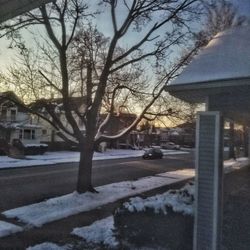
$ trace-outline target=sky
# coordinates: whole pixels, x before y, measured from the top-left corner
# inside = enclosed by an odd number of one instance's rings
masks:
[[[231,0],[237,7],[238,5],[239,12],[244,15],[249,16],[250,16],[250,0]]]
[[[13,50],[12,49],[8,49],[9,42],[4,38],[1,38],[0,41],[0,70],[3,71],[10,65],[13,63],[13,59],[15,62],[15,54]],[[231,0],[238,8],[240,14],[245,15],[250,17],[250,0]],[[99,27],[104,31],[108,31],[110,24],[109,22],[103,22],[102,20],[99,24]],[[27,38],[32,42],[32,38],[30,37]]]

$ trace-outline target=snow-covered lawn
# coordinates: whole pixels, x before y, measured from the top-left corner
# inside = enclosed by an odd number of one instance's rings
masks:
[[[185,214],[193,214],[193,199],[189,198],[194,195],[194,185],[187,184],[182,189],[174,191],[169,191],[162,194],[150,197],[143,199],[139,197],[131,198],[128,202],[124,203],[124,207],[130,211],[145,211],[147,207],[153,209],[156,213],[160,211],[166,212],[166,206],[172,206],[174,211],[181,212]],[[80,227],[73,229],[72,234],[84,239],[87,243],[100,245],[102,244],[106,246],[110,249],[118,249],[119,245],[115,233],[114,218],[113,216],[109,216],[103,219],[98,220],[88,226]],[[28,248],[27,250],[43,250],[47,249],[58,250],[65,250],[65,245],[64,247],[60,247],[52,243],[45,243]],[[50,246],[52,248],[45,248]]]
[[[64,163],[79,162],[80,155],[79,152],[69,151],[62,151],[58,152],[47,152],[43,155],[26,156],[26,159],[17,159],[11,158],[7,156],[0,156],[0,169],[5,168],[12,168],[32,166],[51,165],[59,163]],[[117,159],[123,158],[136,157],[141,157],[145,151],[143,150],[116,149],[111,150],[107,150],[106,152],[102,153],[95,152],[93,160]],[[164,155],[181,154],[186,154],[190,152],[177,150],[162,150]]]
[[[50,199],[46,201],[5,211],[3,214],[8,218],[17,218],[21,221],[30,225],[39,227],[46,223],[65,218],[72,215],[91,210],[103,205],[114,202],[120,199],[138,194],[160,187],[193,177],[194,175],[194,169],[188,170],[183,170],[168,172],[154,176],[151,176],[139,179],[135,181],[126,181],[104,185],[96,188],[99,193],[92,193],[88,192],[83,194],[79,194],[76,192],[62,196]]]
[[[182,189],[178,190],[171,190],[159,195],[154,196],[143,199],[139,197],[131,198],[128,202],[124,203],[124,208],[128,209],[130,212],[139,211],[144,211],[148,208],[152,209],[157,213],[161,211],[166,214],[166,207],[172,207],[174,211],[179,212],[186,214],[193,214],[193,205],[194,185],[186,184]],[[80,227],[73,229],[72,234],[84,239],[87,243],[100,245],[104,245],[110,249],[119,249],[119,243],[116,237],[114,222],[114,216],[109,216],[103,219],[98,220],[88,226]],[[53,246],[52,250],[65,250],[65,247],[60,247],[51,243],[44,243],[44,246]],[[44,247],[40,244],[26,250],[44,250],[47,248],[41,248]]]
[[[71,234],[79,237],[83,239],[87,242],[93,244],[102,244],[110,248],[111,249],[116,249],[118,245],[118,242],[114,234],[114,220],[113,216],[110,216],[103,219],[99,220],[98,220],[91,224],[91,225],[73,229],[72,233]],[[36,245],[32,247],[29,247],[25,250],[62,250],[73,249],[68,246],[68,245],[63,246],[59,246],[53,243],[48,242],[44,242],[44,243]]]
[[[156,213],[162,212],[167,215],[167,207],[171,207],[175,212],[191,215],[193,214],[193,205],[195,189],[193,183],[188,183],[182,188],[178,190],[170,190],[162,194],[158,194],[147,198],[135,197],[129,199],[129,201],[123,204],[124,208],[130,212],[139,212],[146,211],[146,209],[152,209]]]
[[[167,172],[144,178],[142,178],[136,181],[127,181],[105,185],[95,188],[100,192],[96,194],[91,193],[79,194],[75,192],[67,195],[50,199],[46,201],[2,212],[7,218],[16,218],[23,222],[33,226],[41,226],[46,223],[68,217],[68,216],[91,210],[101,206],[118,200],[127,197],[131,196],[163,186],[191,178],[194,176],[194,169],[186,169],[182,170]],[[162,209],[162,202],[173,207],[175,210],[190,213],[192,209],[185,199],[190,197],[183,197],[177,193],[168,192],[160,196],[150,197],[145,200],[138,197],[132,198],[127,204],[128,209],[140,211],[147,207],[155,209],[156,212]],[[248,158],[240,158],[236,160],[229,160],[224,162],[225,172],[230,172],[241,168],[249,164]],[[12,233],[20,232],[24,229],[15,225],[0,221],[0,237],[8,235]],[[67,249],[66,246],[60,247],[51,243],[43,243],[28,250],[59,249]],[[90,241],[90,227],[85,228],[83,234],[89,236],[81,236]],[[91,228],[103,225],[103,222],[94,224]],[[53,248],[46,248],[47,244],[52,244]],[[188,193],[192,194],[192,188],[188,188]],[[92,235],[99,239],[104,236]],[[75,230],[75,232],[82,232],[82,230]],[[81,233],[78,234],[80,237]]]

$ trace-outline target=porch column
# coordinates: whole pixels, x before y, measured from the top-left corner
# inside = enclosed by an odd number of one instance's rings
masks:
[[[235,134],[234,123],[235,122],[231,121],[229,123],[229,159],[235,159],[236,157],[235,150],[234,152],[235,142]]]
[[[196,190],[195,197],[195,218],[194,231],[193,250],[219,250],[221,242],[222,216],[222,197],[223,193],[222,189],[223,185],[223,135],[223,119],[220,112],[200,112],[198,114],[196,130],[196,175],[195,186]]]

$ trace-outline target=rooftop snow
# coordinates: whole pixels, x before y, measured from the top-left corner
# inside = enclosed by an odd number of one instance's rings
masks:
[[[200,52],[174,81],[168,85],[171,87],[177,85],[191,84],[196,83],[208,83],[218,81],[238,79],[250,78],[250,24],[249,26],[239,27],[222,32],[218,33],[209,43],[205,48],[200,51]]]

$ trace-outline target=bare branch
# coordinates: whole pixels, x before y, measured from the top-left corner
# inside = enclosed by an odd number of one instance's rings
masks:
[[[50,84],[48,85],[52,87],[60,93],[62,93],[62,90],[60,89],[54,84],[53,83],[51,80],[50,81],[46,75],[45,77],[45,75],[41,70],[37,71],[42,75],[43,78],[44,76],[45,80]]]

